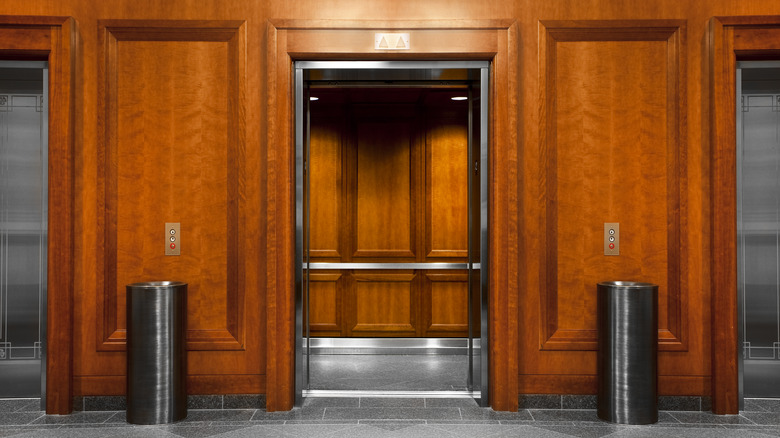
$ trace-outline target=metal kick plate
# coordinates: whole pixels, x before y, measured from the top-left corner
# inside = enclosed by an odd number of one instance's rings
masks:
[[[619,240],[619,223],[604,223],[604,255],[611,256],[616,256],[620,254]]]
[[[176,256],[180,255],[181,242],[180,229],[180,223],[165,223],[165,256]]]

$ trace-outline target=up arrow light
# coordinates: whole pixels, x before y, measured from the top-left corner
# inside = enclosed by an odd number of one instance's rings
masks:
[[[410,33],[375,33],[375,50],[410,50]]]

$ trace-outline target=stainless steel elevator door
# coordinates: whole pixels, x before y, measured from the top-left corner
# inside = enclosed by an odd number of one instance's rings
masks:
[[[743,395],[747,397],[780,397],[780,260],[778,256],[780,252],[780,63],[774,69],[770,63],[751,64],[758,68],[747,68],[750,64],[741,64],[738,88],[739,92],[737,114],[738,138],[738,260],[741,319]]]
[[[42,397],[42,358],[44,354],[45,326],[47,223],[47,157],[48,115],[46,86],[48,71],[45,62],[0,62],[0,397]]]

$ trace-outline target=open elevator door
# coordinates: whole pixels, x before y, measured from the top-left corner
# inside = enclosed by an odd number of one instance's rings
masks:
[[[463,340],[468,362],[467,393],[484,406],[488,405],[487,371],[488,343],[487,318],[488,280],[487,276],[488,234],[488,95],[489,63],[480,61],[388,62],[358,62],[300,61],[295,63],[295,77],[296,187],[295,191],[296,219],[296,268],[295,276],[296,300],[296,405],[300,405],[304,395],[314,395],[309,389],[313,340],[310,321],[311,287],[314,276],[338,275],[332,273],[347,272],[357,278],[373,278],[414,277],[419,273],[463,273],[466,277],[468,327]],[[386,258],[392,252],[370,251],[353,251],[358,257],[334,258],[322,257],[322,251],[316,254],[312,250],[310,229],[312,206],[310,194],[312,181],[310,149],[311,135],[311,86],[366,88],[396,87],[400,90],[415,88],[445,88],[457,83],[467,94],[467,155],[462,167],[467,175],[459,175],[467,183],[467,230],[465,238],[467,249],[455,264],[443,258]],[[391,138],[395,133],[388,131],[382,136]],[[358,225],[353,231],[356,235],[361,231]]]

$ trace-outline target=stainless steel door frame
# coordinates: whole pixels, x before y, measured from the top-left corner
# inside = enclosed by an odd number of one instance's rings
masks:
[[[744,396],[780,397],[780,378],[776,375],[780,365],[780,253],[780,191],[776,168],[780,163],[780,61],[739,61],[736,67],[736,101],[737,155],[736,159],[737,187],[737,270],[738,336],[737,354],[740,410],[744,407]],[[767,144],[754,144],[758,139],[747,140],[762,133],[774,138],[770,151]],[[757,163],[772,163],[776,165],[763,173]],[[761,256],[762,247],[772,253],[773,261]],[[756,195],[760,191],[765,196],[775,197],[771,204]],[[774,304],[752,301],[766,299],[771,294]],[[775,179],[763,181],[761,176],[768,176]],[[766,329],[773,325],[771,335]],[[766,343],[774,339],[773,347]],[[770,322],[767,313],[775,318]],[[757,340],[758,346],[750,344]],[[757,210],[759,204],[764,210]],[[755,81],[757,75],[761,81]]]
[[[474,151],[472,133],[473,119],[471,102],[469,108],[469,168],[474,162],[474,170],[479,176],[479,212],[473,212],[472,190],[469,186],[469,259],[466,267],[469,272],[469,302],[471,306],[472,280],[475,272],[479,273],[479,293],[480,347],[478,356],[470,355],[473,351],[471,339],[473,333],[471,308],[469,311],[469,332],[470,342],[469,385],[481,406],[488,406],[489,400],[488,385],[488,276],[489,232],[488,226],[489,166],[488,124],[490,63],[486,61],[296,61],[294,65],[295,111],[295,227],[296,231],[295,252],[296,337],[295,342],[295,405],[302,406],[303,391],[308,382],[308,354],[304,354],[304,348],[308,349],[311,343],[305,341],[308,336],[308,325],[304,320],[304,310],[308,304],[308,273],[313,268],[326,269],[318,264],[309,264],[308,249],[308,216],[308,180],[307,175],[309,124],[309,106],[305,75],[306,70],[339,70],[358,71],[381,78],[382,74],[399,70],[418,71],[433,74],[442,70],[453,69],[473,71],[478,74],[477,93],[479,97],[478,158],[471,155]],[[473,259],[472,236],[472,217],[479,217],[479,260]],[[470,187],[473,180],[469,171],[469,183]],[[468,87],[471,95],[473,87]],[[425,264],[427,270],[431,264]]]
[[[33,234],[37,234],[37,290],[38,299],[37,310],[37,347],[33,346],[32,359],[21,359],[19,367],[12,364],[12,348],[4,347],[8,355],[3,365],[11,367],[6,370],[16,375],[15,367],[21,370],[20,377],[34,380],[23,386],[37,387],[41,402],[41,409],[45,409],[46,401],[46,372],[47,304],[48,192],[48,150],[49,74],[48,61],[0,61],[0,68],[10,72],[16,69],[41,70],[41,84],[27,85],[37,81],[30,81],[28,73],[12,73],[7,77],[10,83],[16,81],[18,85],[11,87],[22,91],[17,95],[3,92],[6,108],[11,108],[15,96],[26,100],[35,95],[35,112],[40,113],[39,124],[40,156],[38,166],[40,170],[40,180],[34,183],[40,185],[40,206],[39,204],[40,217],[36,219]],[[6,293],[3,297],[6,301],[8,297],[8,277],[7,268],[9,257],[20,258],[18,254],[11,254],[6,246],[9,242],[9,232],[20,233],[31,233],[29,225],[25,220],[31,219],[23,213],[18,218],[10,218],[8,211],[9,207],[4,199],[2,223],[3,264],[2,287]],[[8,336],[7,319],[0,330],[0,336]],[[8,312],[7,301],[0,303],[0,312]],[[20,228],[12,223],[26,224]],[[38,90],[40,90],[40,99],[38,99]]]

